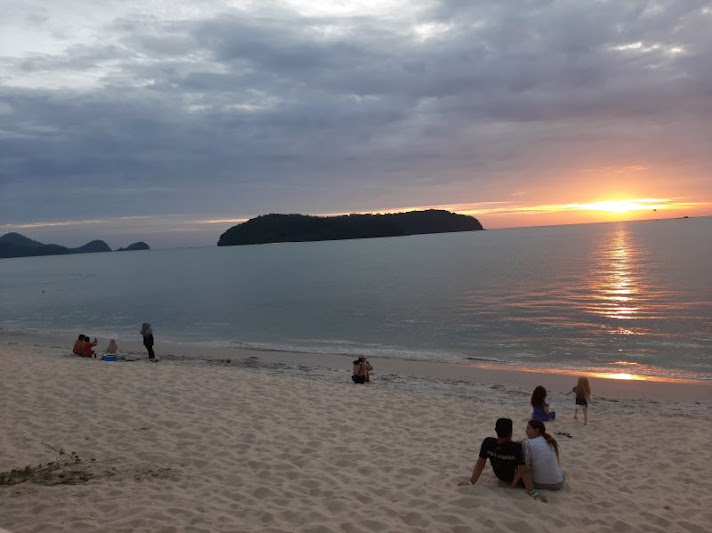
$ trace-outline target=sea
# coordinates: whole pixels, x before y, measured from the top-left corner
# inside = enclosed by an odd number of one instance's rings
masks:
[[[338,354],[575,372],[658,379],[712,380],[712,217],[521,228],[389,238],[223,247],[208,247],[24,258],[0,259],[0,333],[76,335],[83,333],[104,338],[140,340],[139,330],[143,321],[152,323],[158,347],[165,342],[270,351],[291,358],[296,353]]]

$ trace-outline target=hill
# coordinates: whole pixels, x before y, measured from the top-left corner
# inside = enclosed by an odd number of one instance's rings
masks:
[[[45,244],[28,238],[18,233],[12,232],[0,237],[0,258],[55,255],[60,255],[82,253],[94,253],[112,251],[107,243],[101,240],[94,240],[80,247],[74,248],[70,248],[54,244]]]
[[[127,247],[123,248],[124,247],[120,248],[114,251],[128,251],[145,250],[149,250],[150,248],[145,242],[139,241],[140,242],[133,243]]]
[[[112,251],[106,242],[99,240],[94,240],[80,247],[76,248],[70,248],[71,253],[89,253],[108,252]]]
[[[281,242],[297,242],[403,236],[410,235],[484,230],[479,221],[474,217],[452,213],[444,210],[426,210],[402,213],[369,215],[356,214],[328,217],[323,217],[295,214],[274,214],[262,215],[232,227],[220,236],[217,246],[276,243]]]
[[[14,232],[10,232],[0,237],[0,244],[7,244],[15,246],[26,247],[31,247],[35,248],[45,246],[44,244],[33,240],[18,233]]]

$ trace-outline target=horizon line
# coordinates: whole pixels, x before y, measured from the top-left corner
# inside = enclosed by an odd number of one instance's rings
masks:
[[[629,220],[624,219],[600,221],[592,221],[561,223],[525,225],[521,226],[512,226],[489,228],[483,226],[482,230],[468,230],[471,231],[495,231],[544,227],[571,226],[583,225],[648,222],[671,220],[677,220],[707,218],[712,218],[712,213],[702,215],[682,216],[658,218],[649,218]],[[193,245],[161,247],[150,247],[150,250],[165,250],[189,248],[208,248],[217,247],[217,244]],[[348,213],[351,214],[396,214],[415,211],[419,211],[436,210],[433,208],[396,212],[390,213]],[[11,233],[15,233],[27,238],[30,238],[17,231],[8,231],[0,236],[0,238]],[[65,223],[50,224],[50,227],[71,225],[70,221]],[[317,216],[326,218],[340,216],[344,215],[304,215],[307,216]],[[103,238],[95,238],[88,241],[85,244],[98,240],[105,242]],[[29,225],[28,223],[27,227],[45,227],[43,226]],[[443,233],[463,233],[461,232],[439,232],[436,234]],[[466,214],[453,211],[449,211],[455,214]],[[481,223],[480,219],[472,215],[467,215],[477,219]],[[70,248],[77,248],[63,245],[58,245]],[[58,244],[56,243],[46,243],[42,242],[42,244]],[[148,218],[146,217],[130,217],[133,218]],[[280,242],[270,243],[271,244],[280,244]],[[209,224],[207,221],[201,224]],[[251,219],[240,219],[246,221]],[[297,213],[286,213],[289,214],[299,214]],[[350,240],[359,240],[357,239],[347,239]],[[128,217],[121,217],[124,219]]]

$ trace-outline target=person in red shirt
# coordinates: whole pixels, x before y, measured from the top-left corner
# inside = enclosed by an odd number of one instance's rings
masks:
[[[80,355],[83,357],[96,357],[93,347],[97,345],[97,340],[95,337],[93,341],[90,341],[89,337],[85,336],[85,340],[81,347],[81,351]]]
[[[73,354],[77,355],[81,355],[81,347],[85,340],[85,336],[81,333],[78,338],[75,342],[73,348]]]

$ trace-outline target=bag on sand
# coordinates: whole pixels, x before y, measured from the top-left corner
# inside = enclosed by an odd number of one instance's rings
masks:
[[[353,379],[354,383],[361,384],[365,383],[365,377],[360,375],[352,375],[352,381]]]

